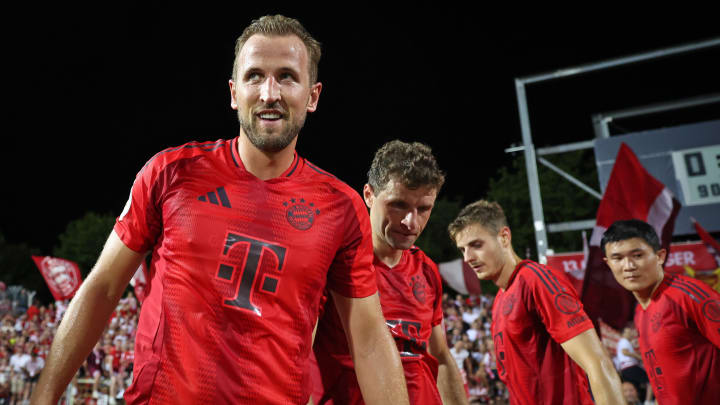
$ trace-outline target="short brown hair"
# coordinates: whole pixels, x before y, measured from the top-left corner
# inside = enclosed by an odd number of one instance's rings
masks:
[[[489,232],[497,234],[503,227],[508,226],[506,217],[502,208],[497,202],[491,202],[484,200],[479,200],[464,207],[448,227],[449,236],[454,240],[459,233],[470,225],[478,224],[486,228]]]
[[[236,40],[235,51],[235,59],[233,65],[232,80],[237,82],[237,74],[239,59],[239,55],[244,45],[250,37],[256,34],[267,36],[280,36],[295,35],[305,44],[309,58],[309,72],[310,84],[314,84],[317,80],[318,72],[318,67],[321,56],[321,44],[311,36],[298,20],[280,15],[267,15],[252,21],[251,23]]]
[[[423,186],[430,186],[439,192],[445,180],[444,173],[440,170],[430,147],[419,142],[406,143],[396,139],[385,144],[376,152],[368,173],[368,183],[375,193],[381,193],[391,178],[401,183],[409,189],[416,189]]]

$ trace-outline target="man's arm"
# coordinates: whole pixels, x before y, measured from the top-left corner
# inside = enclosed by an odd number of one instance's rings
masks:
[[[144,255],[127,248],[114,231],[110,235],[94,268],[83,283],[70,304],[57,331],[44,368],[31,400],[31,404],[56,404],[65,388],[100,337],[112,312],[116,306],[126,287],[142,260]]]
[[[461,376],[456,363],[448,348],[444,330],[444,324],[442,323],[433,327],[429,341],[429,353],[437,359],[439,364],[437,383],[439,392],[442,398],[443,404],[468,404],[468,400],[464,388]]]
[[[369,404],[409,404],[403,369],[397,349],[385,323],[381,310],[378,294],[363,298],[351,298],[345,297],[333,291],[332,294],[338,313],[343,325],[355,366],[355,370],[364,400]]]
[[[620,379],[612,363],[603,350],[602,345],[594,329],[590,329],[560,344],[566,352],[588,375],[593,396],[597,404],[625,404],[622,392]]]

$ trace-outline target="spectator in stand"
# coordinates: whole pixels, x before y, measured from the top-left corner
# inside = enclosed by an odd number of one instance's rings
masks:
[[[634,384],[628,381],[622,381],[622,388],[623,396],[628,405],[642,405],[639,399],[639,394]]]
[[[478,338],[478,337],[482,338],[484,334],[484,330],[483,330],[480,317],[471,322],[471,327],[465,332],[468,337],[470,341],[475,342]]]
[[[40,373],[44,366],[44,359],[38,356],[38,355],[34,349],[31,349],[30,359],[25,365],[23,371],[25,373],[25,377],[26,381],[23,394],[23,399],[24,401],[28,400],[30,395],[32,391],[35,387],[37,383]]]
[[[623,329],[622,334],[617,344],[616,355],[616,363],[623,381],[632,383],[637,390],[640,396],[649,401],[652,397],[652,390],[647,390],[648,386],[649,380],[645,371],[642,366],[642,358],[635,350],[631,341],[637,337],[637,331],[632,327],[627,327]]]
[[[468,362],[469,352],[466,350],[465,345],[462,340],[458,340],[453,346],[450,350],[451,354],[457,363],[458,369],[462,370],[466,369],[465,363]]]

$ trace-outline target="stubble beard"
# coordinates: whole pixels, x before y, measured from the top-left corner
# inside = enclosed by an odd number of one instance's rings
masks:
[[[238,117],[241,128],[253,145],[261,151],[273,153],[278,152],[289,146],[292,141],[296,138],[304,124],[305,117],[295,120],[289,120],[287,125],[280,133],[274,133],[261,130],[258,125],[258,119],[255,115],[251,115],[249,122],[243,119],[239,111]]]

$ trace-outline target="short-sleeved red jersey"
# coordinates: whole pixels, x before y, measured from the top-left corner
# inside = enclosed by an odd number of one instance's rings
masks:
[[[643,310],[641,305],[636,306],[635,321],[639,336],[639,343],[644,365],[659,405],[690,404],[720,404],[720,295],[704,283],[686,276],[665,274],[664,279],[653,294],[650,304]]]
[[[142,308],[136,338],[134,379],[125,396],[129,403],[202,403],[225,404],[244,403],[271,404],[306,403],[310,392],[307,363],[311,347],[311,337],[322,292],[326,286],[348,297],[365,297],[376,292],[369,218],[360,196],[342,182],[296,155],[290,167],[280,176],[263,182],[245,169],[237,153],[237,138],[206,143],[191,143],[166,150],[153,157],[139,173],[133,185],[130,200],[115,225],[115,232],[130,249],[140,252],[153,250],[146,297]]]
[[[563,274],[551,268],[529,260],[523,260],[516,266],[505,290],[499,289],[494,302],[492,313],[492,331],[497,363],[498,374],[509,389],[511,404],[592,404],[585,373],[566,353],[560,344],[592,328],[593,324],[585,313],[575,291]]]
[[[441,324],[443,319],[441,279],[436,265],[417,246],[404,251],[399,263],[390,268],[377,258],[373,262],[376,269],[378,290],[384,317],[398,348],[403,365],[411,404],[437,404],[441,401],[436,385],[438,362],[428,351],[429,340],[433,327]],[[313,382],[321,387],[314,389],[315,404],[363,404],[361,395],[347,394],[352,390],[359,390],[356,375],[352,372],[353,364],[344,332],[331,296],[318,325],[314,347],[314,351],[322,380]]]

